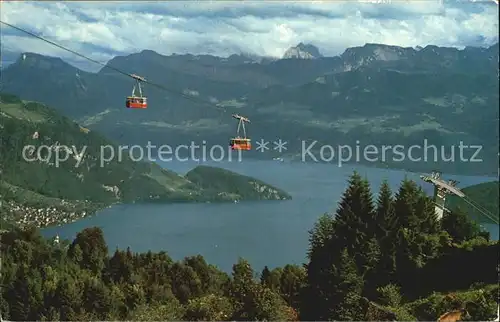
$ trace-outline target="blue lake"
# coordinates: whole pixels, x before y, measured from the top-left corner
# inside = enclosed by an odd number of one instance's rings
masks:
[[[97,226],[103,229],[110,252],[117,247],[123,249],[129,247],[135,252],[165,250],[175,259],[181,259],[186,256],[202,254],[208,262],[226,271],[230,271],[233,264],[241,257],[248,259],[254,268],[260,270],[266,265],[272,268],[290,263],[300,264],[304,262],[308,245],[308,233],[319,216],[326,212],[334,212],[338,202],[346,187],[346,181],[354,170],[367,177],[372,185],[372,190],[376,193],[383,180],[387,180],[395,192],[405,177],[420,182],[426,191],[432,193],[432,185],[420,181],[419,174],[396,170],[372,168],[360,166],[348,166],[338,167],[330,164],[277,162],[277,161],[245,160],[239,162],[208,162],[203,164],[221,167],[257,178],[283,189],[292,195],[293,200],[281,201],[246,202],[218,204],[160,204],[120,205],[101,211],[95,216],[59,227],[51,227],[43,230],[44,236],[53,236],[58,233],[61,238],[73,239],[79,231],[87,227]],[[496,179],[489,177],[457,176],[449,175],[445,178],[459,180],[459,188]],[[179,173],[183,174],[200,164],[193,161],[161,163],[164,167]],[[487,225],[493,239],[498,239],[499,234],[497,225]]]

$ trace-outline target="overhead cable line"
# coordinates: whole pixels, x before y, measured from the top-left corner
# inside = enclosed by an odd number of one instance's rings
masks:
[[[484,216],[493,221],[494,223],[499,224],[498,219],[495,218],[493,214],[481,206],[476,204],[475,202],[466,196],[462,198],[464,199],[463,200],[471,206],[478,211]]]
[[[0,20],[0,24],[1,23],[12,28],[36,38],[54,46],[61,49],[80,57],[109,69],[113,70],[121,74],[131,78],[136,79],[135,75],[130,74],[108,64],[103,63],[63,46],[34,33],[19,27],[6,22]],[[166,91],[183,97],[186,99],[199,104],[205,105],[219,109],[227,113],[227,110],[223,107],[204,100],[196,99],[193,97],[184,93],[173,90],[160,84],[155,83],[145,80],[140,80],[144,83],[158,88]]]

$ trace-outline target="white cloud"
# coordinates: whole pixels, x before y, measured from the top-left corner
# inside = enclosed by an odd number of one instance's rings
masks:
[[[189,52],[195,54],[209,53],[224,56],[241,52],[271,56],[281,56],[287,48],[301,42],[317,45],[323,54],[334,55],[342,53],[347,47],[363,45],[367,43],[381,43],[404,46],[424,46],[428,44],[462,47],[467,45],[486,46],[498,41],[498,6],[492,2],[444,4],[440,1],[427,0],[386,4],[320,1],[310,2],[233,2],[221,1],[185,2],[117,2],[113,3],[103,2],[1,2],[1,20],[29,30],[103,62],[116,54],[124,54],[149,49],[165,54]],[[2,26],[2,47],[14,51],[27,51],[62,57],[74,63],[81,60],[70,54]]]

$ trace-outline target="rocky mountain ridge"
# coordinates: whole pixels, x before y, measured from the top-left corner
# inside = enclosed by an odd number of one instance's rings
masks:
[[[256,139],[277,137],[290,141],[288,153],[300,152],[299,137],[331,144],[354,144],[356,139],[369,144],[393,143],[408,144],[427,138],[439,144],[457,144],[462,140],[479,143],[485,147],[491,160],[497,157],[498,113],[498,44],[485,48],[469,47],[462,49],[428,46],[424,48],[408,48],[377,44],[367,44],[360,47],[348,48],[341,56],[310,59],[278,59],[258,62],[242,55],[235,55],[225,58],[206,55],[178,55],[164,56],[150,50],[114,58],[107,64],[126,72],[139,74],[152,82],[167,87],[168,91],[145,85],[145,91],[150,103],[149,109],[139,111],[124,109],[124,100],[131,90],[133,81],[105,67],[97,73],[87,73],[58,60],[31,53],[3,70],[2,81],[3,89],[30,99],[47,103],[91,129],[99,130],[117,141],[136,144],[155,143],[184,144],[193,140],[205,140],[219,145],[235,134],[235,125],[230,113],[243,114],[253,120],[248,133]]]
[[[319,58],[324,56],[320,54],[320,53],[318,48],[313,45],[309,44],[299,43],[298,45],[290,48],[285,52],[282,58],[285,59],[314,59]]]

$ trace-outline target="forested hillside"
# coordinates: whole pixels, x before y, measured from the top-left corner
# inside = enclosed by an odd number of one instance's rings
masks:
[[[413,182],[404,180],[395,195],[383,183],[376,201],[367,182],[354,172],[335,214],[324,214],[311,231],[308,261],[303,267],[294,265],[264,270],[257,275],[246,260],[240,259],[230,275],[210,265],[200,256],[187,257],[181,261],[173,261],[166,252],[133,253],[131,249],[115,251],[111,257],[100,228],[88,228],[80,232],[73,241],[54,243],[43,239],[35,228],[22,230],[15,228],[2,233],[2,289],[0,308],[3,319],[19,321],[30,320],[127,320],[148,321],[171,320],[223,320],[228,321],[269,320],[406,321],[411,320],[434,321],[445,312],[463,309],[462,320],[490,321],[495,318],[498,304],[497,263],[499,242],[488,242],[488,236],[460,214],[449,214],[442,223],[437,221],[432,200]]]
[[[244,199],[263,200],[280,200],[291,199],[291,196],[283,190],[270,186],[264,182],[251,177],[241,175],[235,176],[233,172],[221,168],[205,166],[199,166],[185,174],[186,178],[203,189],[208,191],[223,192],[230,194],[234,194],[236,200]]]
[[[117,144],[109,140],[98,133],[82,126],[61,115],[54,110],[40,103],[23,101],[16,96],[0,94],[0,209],[4,219],[24,224],[35,224],[39,227],[70,222],[89,215],[102,208],[117,203],[154,202],[194,202],[266,199],[279,200],[291,198],[286,192],[262,182],[262,186],[277,192],[273,195],[267,194],[249,186],[247,176],[243,181],[239,180],[240,175],[226,170],[223,176],[215,170],[197,171],[196,184],[185,177],[163,168],[149,160],[141,160],[128,150],[120,151]],[[213,185],[210,189],[204,189],[207,180]],[[231,185],[217,185],[221,182],[234,181]],[[218,186],[223,186],[222,191],[214,188]],[[252,178],[253,182],[259,181]]]

